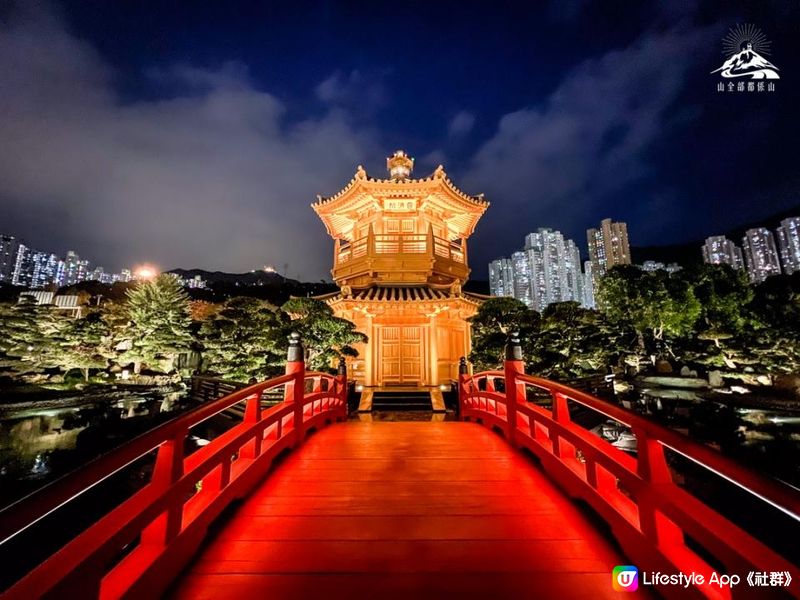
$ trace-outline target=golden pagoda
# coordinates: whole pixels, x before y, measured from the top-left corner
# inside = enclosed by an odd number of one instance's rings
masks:
[[[471,196],[457,189],[440,165],[428,178],[412,179],[414,159],[400,149],[387,159],[388,179],[373,179],[360,165],[351,181],[340,192],[328,198],[319,197],[312,206],[334,241],[333,278],[340,288],[339,292],[322,297],[338,316],[352,321],[370,340],[359,349],[359,357],[350,361],[350,373],[366,390],[411,389],[435,391],[457,379],[457,360],[470,351],[470,329],[466,319],[474,314],[484,297],[462,292],[462,286],[470,274],[467,259],[467,240],[489,204],[480,196]],[[441,395],[433,392],[434,406]]]

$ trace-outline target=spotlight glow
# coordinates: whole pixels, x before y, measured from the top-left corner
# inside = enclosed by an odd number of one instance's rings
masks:
[[[154,279],[158,275],[158,271],[155,267],[148,265],[141,265],[135,269],[134,274],[137,279],[147,281]]]

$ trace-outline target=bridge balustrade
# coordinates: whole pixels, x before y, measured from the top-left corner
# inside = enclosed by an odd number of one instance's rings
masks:
[[[148,432],[0,512],[0,546],[24,534],[33,525],[140,458],[155,452],[153,475],[146,485],[16,582],[4,595],[8,598],[71,597],[130,598],[162,593],[194,555],[212,522],[234,501],[244,497],[261,481],[278,455],[300,444],[308,431],[347,417],[347,374],[342,364],[338,376],[305,371],[301,342],[296,334],[291,338],[286,374],[212,400]],[[757,502],[776,510],[796,526],[800,523],[800,502],[795,491],[739,465],[710,448],[608,402],[561,384],[525,374],[519,340],[513,336],[507,347],[504,369],[470,375],[463,359],[459,371],[459,416],[501,431],[512,446],[528,450],[568,495],[581,499],[609,524],[615,537],[635,564],[650,571],[700,573],[708,580],[711,573],[798,572],[792,561],[679,485],[669,460],[676,455],[748,493]],[[577,404],[629,428],[638,443],[635,457],[578,425],[569,409]],[[242,401],[245,405],[243,421],[189,455],[184,444],[195,426]],[[732,595],[728,588],[705,586],[692,589],[664,588],[663,593],[724,599]],[[283,389],[284,401],[267,409],[262,405],[262,393]],[[548,397],[549,407],[528,400],[530,396]],[[788,592],[798,595],[796,582]]]
[[[249,386],[204,404],[140,436],[0,512],[0,545],[8,542],[52,512],[75,499],[100,482],[149,453],[157,452],[151,481],[15,583],[4,595],[4,599],[52,597],[141,597],[162,592],[196,551],[210,523],[235,500],[244,497],[264,476],[274,459],[281,453],[299,445],[308,431],[347,417],[347,375],[342,363],[337,376],[306,371],[299,336],[293,333],[285,375]],[[185,455],[185,442],[193,427],[240,402],[245,402],[244,420],[189,455]],[[284,391],[284,401],[267,409],[262,408],[261,394],[281,387]]]
[[[719,477],[747,492],[765,508],[776,509],[796,526],[800,525],[800,502],[796,491],[745,468],[712,449],[670,429],[589,394],[543,378],[525,375],[519,338],[513,333],[507,346],[503,370],[469,374],[466,362],[462,357],[459,372],[459,408],[461,419],[473,420],[501,432],[512,445],[530,451],[546,472],[572,497],[583,500],[610,525],[617,540],[639,568],[670,573],[699,573],[708,581],[712,573],[736,573],[743,577],[750,572],[799,572],[796,566],[675,482],[666,454],[673,453],[704,469],[708,477]],[[584,406],[630,429],[638,444],[635,458],[572,421],[570,403]],[[731,589],[711,586],[695,587],[696,595],[717,598],[731,598]],[[550,409],[527,400],[529,394],[550,396]],[[663,588],[684,597],[685,590]],[[797,596],[798,584],[792,583],[793,594]]]

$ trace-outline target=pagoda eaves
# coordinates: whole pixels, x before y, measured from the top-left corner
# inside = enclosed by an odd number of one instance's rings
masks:
[[[370,209],[384,211],[383,201],[387,199],[417,199],[419,203],[414,210],[440,212],[453,237],[469,237],[473,232],[478,221],[490,204],[481,195],[472,196],[459,189],[447,176],[441,164],[429,177],[418,179],[379,179],[369,177],[363,167],[359,166],[354,176],[344,188],[334,195],[326,198],[318,195],[318,201],[311,205],[326,226],[327,231],[332,237],[345,240],[352,239],[354,224]]]

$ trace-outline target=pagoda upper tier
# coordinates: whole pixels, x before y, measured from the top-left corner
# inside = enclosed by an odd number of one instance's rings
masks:
[[[449,285],[465,282],[469,273],[466,257],[466,242],[489,205],[481,196],[471,196],[458,189],[447,176],[441,164],[428,178],[412,179],[413,159],[399,149],[387,159],[388,179],[371,178],[360,165],[353,178],[340,192],[328,198],[319,197],[312,206],[336,242],[333,275],[338,285],[363,288],[373,285]]]

